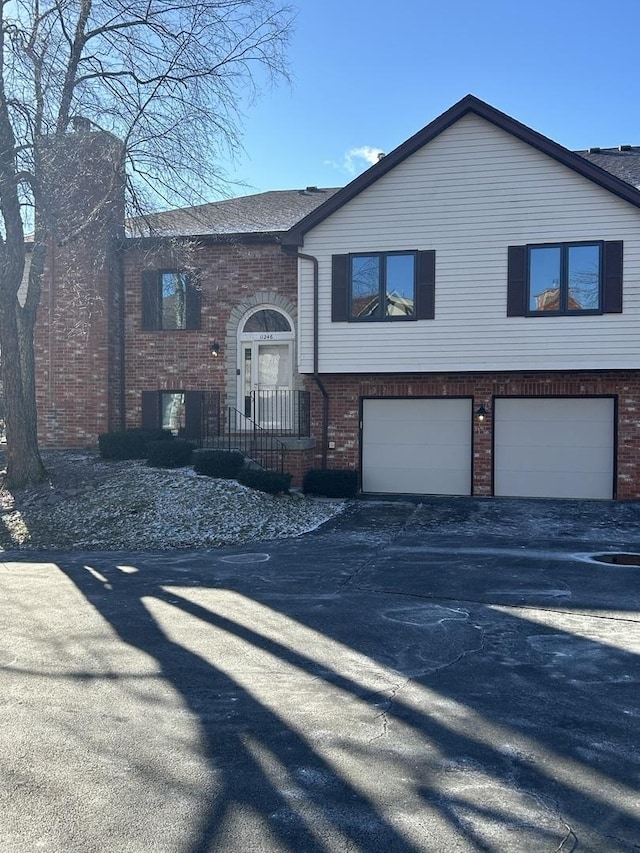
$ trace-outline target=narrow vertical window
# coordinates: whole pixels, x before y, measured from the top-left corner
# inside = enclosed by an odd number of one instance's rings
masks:
[[[560,303],[561,252],[559,247],[531,248],[529,271],[530,293],[529,310],[534,311],[560,311]]]
[[[568,305],[569,310],[598,310],[600,306],[600,252],[598,246],[586,245],[584,246],[572,246],[568,248],[568,267],[567,271]]]
[[[161,276],[162,322],[162,329],[183,329],[187,327],[186,322],[187,284],[185,274],[178,272],[163,272]]]
[[[181,392],[164,392],[160,394],[161,428],[171,431],[175,435],[180,435],[184,432],[185,424],[185,394]]]
[[[380,258],[376,255],[368,256],[354,256],[351,260],[351,313],[352,317],[365,319],[377,317],[380,310]]]
[[[385,314],[389,317],[413,317],[415,313],[415,259],[413,255],[401,254],[386,256],[386,285]]]

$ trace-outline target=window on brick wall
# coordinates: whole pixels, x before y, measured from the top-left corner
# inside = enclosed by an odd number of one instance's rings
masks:
[[[188,330],[200,328],[201,294],[192,274],[177,270],[152,270],[143,272],[142,277],[142,329],[147,330]]]
[[[203,392],[199,391],[173,390],[142,391],[142,427],[151,429],[160,428],[169,430],[176,436],[192,439],[198,439],[202,437]]]

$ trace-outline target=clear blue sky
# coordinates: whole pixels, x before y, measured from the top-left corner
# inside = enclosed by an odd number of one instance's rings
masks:
[[[398,0],[384,3],[378,0],[298,0],[295,32],[288,53],[293,81],[265,94],[247,110],[242,141],[247,155],[227,168],[232,178],[247,185],[233,189],[235,195],[272,189],[343,185],[369,165],[365,158],[348,153],[367,148],[389,152],[469,92],[570,149],[640,143],[640,63],[639,58],[640,0],[620,0],[616,4],[581,0],[437,0]]]

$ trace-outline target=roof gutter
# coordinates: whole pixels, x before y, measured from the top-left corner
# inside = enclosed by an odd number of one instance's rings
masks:
[[[322,395],[322,404],[321,465],[324,471],[327,466],[328,429],[329,417],[329,395],[319,375],[319,333],[318,329],[319,323],[319,266],[317,257],[300,252],[293,246],[282,246],[284,252],[291,257],[311,262],[313,267],[313,378]]]

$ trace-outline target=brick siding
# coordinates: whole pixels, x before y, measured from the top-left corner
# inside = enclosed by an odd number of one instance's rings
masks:
[[[198,270],[201,290],[201,328],[197,330],[177,330],[143,331],[141,327],[141,283],[143,270],[182,268],[185,259],[165,251],[151,251],[141,246],[128,247],[124,259],[125,300],[124,321],[125,351],[125,418],[127,427],[140,426],[142,390],[219,390],[224,404],[235,406],[236,338],[228,333],[232,315],[242,315],[238,307],[255,305],[257,292],[267,302],[282,299],[295,306],[297,285],[296,261],[284,255],[277,244],[247,245],[228,243],[212,243],[190,249],[188,265]],[[210,346],[215,340],[222,345],[218,358],[211,357]],[[230,377],[234,380],[232,389]]]
[[[327,441],[335,443],[335,449],[326,449],[328,467],[358,469],[360,464],[360,439],[359,432],[360,402],[362,397],[439,397],[472,396],[474,411],[482,404],[488,412],[483,423],[474,418],[473,439],[473,495],[490,496],[492,484],[492,398],[499,396],[561,396],[616,395],[618,405],[617,444],[617,479],[616,498],[621,499],[640,499],[640,373],[611,371],[599,373],[546,373],[456,374],[366,375],[322,375],[322,381],[329,395],[329,423]],[[309,379],[308,386],[312,394],[312,434],[318,439],[313,459],[313,467],[320,467],[322,450],[322,397],[315,383]]]

